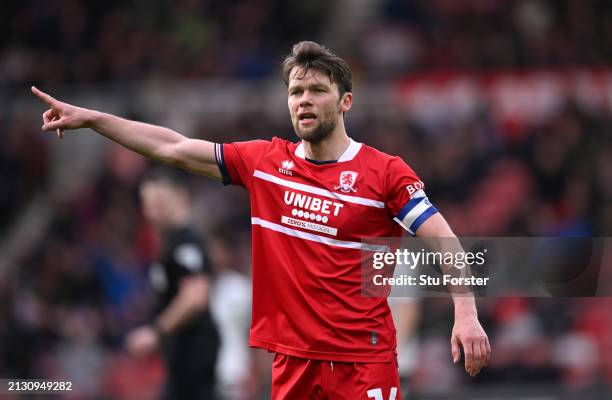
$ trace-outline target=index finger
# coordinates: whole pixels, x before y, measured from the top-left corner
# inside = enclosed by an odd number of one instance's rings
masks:
[[[41,91],[33,85],[31,88],[32,93],[42,100],[48,105],[53,107],[56,103],[58,101],[49,95]]]

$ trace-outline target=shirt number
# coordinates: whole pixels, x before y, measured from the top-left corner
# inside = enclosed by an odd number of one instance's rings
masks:
[[[383,393],[381,388],[375,388],[377,389],[372,389],[367,391],[368,398],[372,398],[375,400],[384,400]],[[396,399],[397,391],[397,387],[392,387],[390,390],[389,400],[394,400]]]

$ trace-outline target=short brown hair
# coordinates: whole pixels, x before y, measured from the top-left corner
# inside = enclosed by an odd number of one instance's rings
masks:
[[[291,53],[285,57],[282,63],[282,74],[285,84],[288,85],[291,71],[295,67],[301,67],[304,71],[304,75],[310,68],[322,71],[328,75],[332,83],[336,83],[339,88],[340,96],[347,92],[352,92],[352,74],[346,62],[341,58],[337,56],[324,46],[312,41],[301,41],[293,46]]]

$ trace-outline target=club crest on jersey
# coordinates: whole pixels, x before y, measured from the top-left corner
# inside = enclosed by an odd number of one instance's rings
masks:
[[[291,169],[295,166],[294,162],[290,160],[285,160],[281,162],[281,165],[278,170],[281,173],[287,175],[292,175]]]
[[[340,173],[339,181],[339,185],[334,188],[335,190],[339,190],[345,193],[352,192],[356,192],[357,189],[353,187],[355,184],[358,174],[357,172],[351,171],[344,171]]]

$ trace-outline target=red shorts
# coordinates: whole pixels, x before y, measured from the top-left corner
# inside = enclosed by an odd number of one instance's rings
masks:
[[[401,400],[398,371],[396,363],[375,363],[335,362],[305,359],[293,357],[277,353],[274,358],[272,369],[272,400],[372,400]]]

